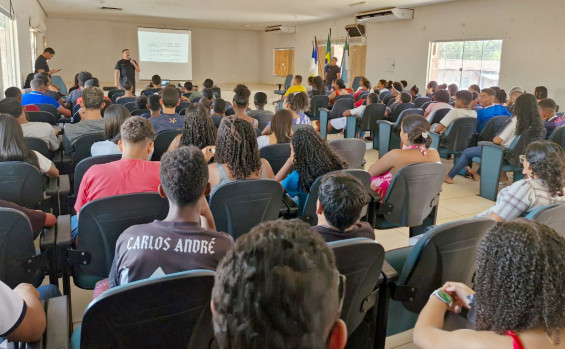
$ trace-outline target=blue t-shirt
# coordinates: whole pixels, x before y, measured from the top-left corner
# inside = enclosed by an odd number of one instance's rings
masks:
[[[485,108],[477,110],[477,118],[478,122],[476,131],[479,132],[482,130],[488,121],[490,119],[495,116],[499,116],[504,115],[511,116],[511,113],[504,106],[500,105],[492,105],[492,106]]]
[[[289,196],[296,202],[299,207],[299,211],[303,211],[306,200],[308,194],[301,189],[299,185],[299,173],[295,170],[289,174],[281,183],[283,187]]]
[[[30,92],[22,95],[22,106],[26,105],[35,104],[48,104],[52,105],[56,108],[60,108],[60,105],[54,98],[47,96],[40,92],[36,91],[32,91]]]
[[[184,124],[185,116],[177,114],[166,114],[164,113],[157,117],[150,117],[149,120],[151,124],[152,124],[154,128],[155,134],[165,131],[170,130],[184,129]]]

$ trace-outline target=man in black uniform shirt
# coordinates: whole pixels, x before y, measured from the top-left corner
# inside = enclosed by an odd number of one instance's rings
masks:
[[[334,57],[331,59],[330,66],[329,64],[326,68],[325,78],[326,84],[330,89],[333,81],[340,78],[341,76],[341,69],[337,64],[337,59],[338,58]]]
[[[124,81],[126,80],[130,82],[134,87],[135,92],[135,73],[141,71],[136,61],[130,57],[130,49],[123,49],[123,59],[118,61],[115,67],[115,86],[118,88],[123,87]]]
[[[51,48],[46,48],[43,53],[43,54],[38,57],[35,62],[35,66],[34,73],[46,73],[51,75],[60,71],[60,69],[58,70],[50,70],[47,61],[53,58],[55,54],[55,51]]]

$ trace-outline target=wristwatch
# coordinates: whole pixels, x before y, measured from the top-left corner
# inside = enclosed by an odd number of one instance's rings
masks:
[[[430,297],[435,296],[440,300],[446,304],[450,308],[451,308],[453,304],[453,300],[451,296],[444,291],[440,289],[436,289],[430,296]]]

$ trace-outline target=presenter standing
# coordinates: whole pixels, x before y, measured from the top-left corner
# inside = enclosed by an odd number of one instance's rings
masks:
[[[117,88],[122,87],[125,81],[129,81],[133,86],[135,92],[135,73],[140,72],[140,68],[135,60],[131,58],[129,49],[123,49],[123,58],[116,63],[115,70],[115,85]]]

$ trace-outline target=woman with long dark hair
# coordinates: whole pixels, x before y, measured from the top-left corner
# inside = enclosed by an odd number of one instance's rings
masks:
[[[116,154],[122,154],[117,144],[121,138],[120,129],[124,121],[131,116],[129,110],[122,105],[118,104],[111,105],[106,109],[104,117],[104,141],[95,142],[91,147],[91,155],[94,156]]]
[[[290,143],[291,138],[293,134],[292,125],[293,127],[293,120],[294,120],[292,112],[286,109],[281,109],[274,115],[270,123],[270,134],[261,136],[257,138],[258,145],[259,149],[268,145],[275,144]]]
[[[308,93],[309,97],[312,97],[316,95],[325,95],[325,88],[324,83],[322,77],[318,76],[317,76],[313,78],[312,83],[312,90]]]

